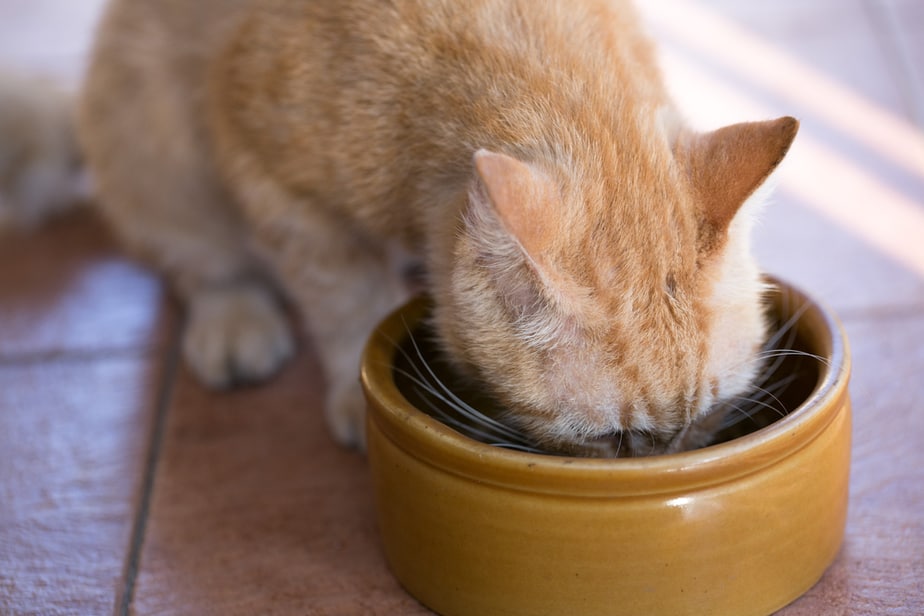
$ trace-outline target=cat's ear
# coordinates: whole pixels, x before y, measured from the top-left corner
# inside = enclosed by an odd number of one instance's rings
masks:
[[[686,169],[701,211],[702,221],[709,233],[718,236],[725,232],[738,211],[751,195],[763,184],[785,156],[798,130],[799,122],[790,116],[774,120],[731,125],[709,133],[695,136],[678,144],[676,152],[678,159]]]
[[[509,156],[480,149],[474,156],[476,190],[472,195],[469,223],[475,243],[492,275],[498,290],[507,301],[521,311],[535,310],[544,305],[543,299],[553,299],[558,306],[565,307],[581,296],[581,291],[559,269],[555,256],[560,253],[562,201],[560,186],[538,168]],[[527,265],[535,277],[523,276],[519,265]]]
[[[522,249],[525,255],[538,270],[545,269],[545,261],[556,238],[556,228],[553,214],[558,208],[554,207],[555,200],[559,199],[557,188],[549,178],[528,164],[506,155],[482,149],[474,154],[475,169],[491,206],[505,229]]]

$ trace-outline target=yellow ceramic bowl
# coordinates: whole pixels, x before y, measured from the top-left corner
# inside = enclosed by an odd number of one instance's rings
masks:
[[[782,283],[775,310],[784,319],[804,310],[795,327],[805,349],[826,359],[795,410],[766,427],[723,443],[686,453],[630,459],[582,459],[511,451],[470,440],[415,408],[400,391],[393,376],[398,348],[426,310],[422,302],[412,302],[385,320],[371,338],[363,360],[362,379],[368,399],[368,457],[374,480],[380,532],[387,561],[398,580],[416,598],[443,616],[542,615],[568,616],[619,615],[768,615],[798,597],[817,581],[836,555],[842,540],[847,506],[850,441],[850,407],[847,388],[850,365],[846,339],[833,314]]]

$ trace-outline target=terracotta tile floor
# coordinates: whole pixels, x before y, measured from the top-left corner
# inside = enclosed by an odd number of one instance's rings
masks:
[[[53,224],[32,237],[0,237],[0,614],[426,614],[391,578],[379,553],[364,460],[330,443],[318,411],[321,388],[309,343],[305,343],[299,360],[268,386],[220,394],[203,391],[176,362],[180,315],[154,275],[122,256],[90,211]],[[682,105],[701,126],[792,113],[804,124],[756,242],[764,267],[803,286],[839,311],[853,345],[855,424],[851,498],[846,543],[834,566],[809,593],[780,613],[785,615],[924,614],[924,241],[924,4],[916,0],[645,1],[645,14],[662,46],[665,68]],[[100,0],[2,0],[0,4],[0,63],[28,67],[77,81]]]

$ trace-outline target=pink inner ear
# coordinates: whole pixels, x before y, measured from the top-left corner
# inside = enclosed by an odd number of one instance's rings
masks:
[[[526,164],[509,156],[480,149],[473,157],[479,177],[484,185],[491,203],[506,229],[516,240],[531,259],[537,263],[541,262],[554,240],[555,226],[550,219],[554,214],[553,201],[555,193],[551,181]]]
[[[551,179],[530,165],[509,156],[480,149],[474,156],[476,171],[496,216],[492,216],[519,248],[524,262],[530,267],[541,287],[533,286],[535,282],[519,275],[514,263],[500,263],[496,273],[500,292],[522,307],[535,307],[541,305],[535,298],[540,297],[554,301],[554,305],[568,313],[573,313],[581,309],[587,292],[560,270],[561,242],[565,235],[562,231],[563,210],[560,189]]]
[[[771,121],[737,124],[722,128],[714,132],[698,136],[678,147],[677,158],[687,169],[692,186],[705,220],[716,232],[724,232],[743,203],[767,178],[783,159],[796,135],[799,125],[798,121],[790,117],[784,117]]]

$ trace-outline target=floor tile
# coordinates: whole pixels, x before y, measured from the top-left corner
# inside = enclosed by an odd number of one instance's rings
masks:
[[[920,417],[924,394],[924,384],[920,372],[924,359],[924,314],[884,319],[851,319],[846,322],[854,362],[851,385],[854,424],[853,431],[851,490],[845,544],[838,559],[819,584],[804,597],[781,613],[786,616],[815,616],[821,614],[883,614],[912,616],[924,613],[924,501],[924,424]]]
[[[153,422],[161,370],[155,358],[136,356],[73,361],[68,360],[0,366],[0,579],[0,613],[11,615],[42,614],[80,615],[112,613],[121,590]]]
[[[171,407],[158,469],[132,610],[134,614],[249,615],[254,613],[357,615],[367,614],[420,615],[429,613],[401,590],[385,567],[376,535],[369,475],[362,455],[334,446],[326,430],[319,405],[322,386],[315,360],[303,349],[299,360],[270,385],[226,393],[209,393],[189,378],[181,378]]]
[[[117,352],[129,349],[158,347],[177,325],[175,308],[167,299],[163,284],[153,273],[123,255],[98,219],[89,212],[62,219],[34,234],[7,235],[0,238],[0,262],[9,265],[0,269],[0,362],[28,356],[67,353]]]
[[[924,273],[911,269],[882,253],[859,236],[835,225],[822,214],[781,189],[767,206],[754,232],[754,251],[763,269],[796,285],[831,307],[842,317],[858,314],[888,312],[899,306],[907,310],[919,309],[924,311]]]

